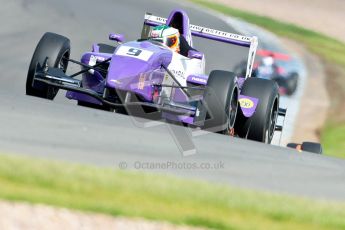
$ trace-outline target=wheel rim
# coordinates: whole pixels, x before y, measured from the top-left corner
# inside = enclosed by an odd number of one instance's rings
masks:
[[[67,69],[68,60],[67,60],[69,57],[69,50],[66,50],[63,54],[60,60],[59,59],[58,68],[60,68],[65,73]]]
[[[64,73],[66,73],[68,62],[69,54],[69,50],[66,50],[63,54],[58,63],[57,68],[61,69]],[[53,86],[48,86],[47,93],[47,97],[50,98],[54,98],[57,94],[59,89]]]
[[[273,105],[271,110],[270,115],[268,122],[268,125],[265,134],[265,143],[267,143],[269,144],[273,138],[274,133],[278,116],[278,105],[276,101],[275,101],[274,105]]]
[[[237,88],[235,88],[230,99],[229,109],[228,114],[228,122],[227,133],[230,134],[232,129],[233,129],[235,123],[238,106],[238,92]]]

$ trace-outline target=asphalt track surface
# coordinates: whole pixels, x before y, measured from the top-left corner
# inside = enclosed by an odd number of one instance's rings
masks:
[[[210,134],[193,137],[194,143],[197,147],[197,154],[183,157],[179,150],[167,126],[163,124],[149,128],[140,128],[130,117],[107,112],[78,107],[74,101],[64,100],[62,92],[54,102],[25,96],[25,82],[28,65],[37,42],[45,31],[53,31],[69,37],[72,42],[72,57],[77,58],[95,41],[106,42],[108,32],[117,32],[124,33],[128,40],[139,38],[144,13],[147,11],[167,17],[171,9],[181,6],[167,1],[148,0],[140,1],[129,0],[123,1],[106,0],[102,1],[52,1],[1,1],[0,58],[0,151],[4,153],[22,154],[109,167],[165,173],[191,178],[195,178],[242,187],[273,191],[295,195],[328,199],[345,200],[345,161],[307,153],[300,153],[288,149],[215,134]],[[196,39],[196,47],[206,53],[209,69],[222,68],[229,69],[229,53],[239,55],[242,50],[230,51],[222,44]],[[183,5],[188,12],[193,23],[231,32],[231,28],[221,20]],[[147,163],[155,163],[155,169],[147,169]],[[191,167],[210,167],[214,169],[187,169]]]

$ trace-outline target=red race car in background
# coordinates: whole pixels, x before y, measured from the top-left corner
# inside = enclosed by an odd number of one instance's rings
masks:
[[[279,90],[281,95],[290,95],[294,94],[297,88],[299,75],[297,72],[291,71],[287,71],[283,66],[290,62],[292,58],[286,54],[273,52],[268,50],[258,50],[257,53],[259,60],[254,63],[252,76],[260,78],[267,79],[275,80],[279,86]]]

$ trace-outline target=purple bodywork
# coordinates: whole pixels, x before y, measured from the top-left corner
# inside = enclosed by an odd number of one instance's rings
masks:
[[[160,67],[164,66],[168,67],[172,59],[172,54],[171,50],[148,41],[132,41],[118,45],[113,54],[105,53],[101,53],[98,45],[94,44],[92,48],[92,52],[88,52],[83,55],[81,59],[82,64],[93,65],[106,59],[111,57],[111,59],[106,76],[102,76],[102,74],[96,70],[89,71],[82,76],[82,87],[102,94],[105,88],[114,89],[133,93],[146,102],[151,103],[156,103],[156,90],[155,86],[163,83],[164,78],[167,72]],[[195,123],[195,113],[198,111],[195,105],[195,101],[202,100],[202,94],[191,97],[188,97],[180,88],[172,88],[172,92],[171,103],[179,103],[186,106],[193,113],[189,115],[177,115],[163,112],[163,116],[168,119],[181,121],[185,123],[191,124]],[[166,22],[169,26],[174,17],[182,17],[183,19],[181,35],[185,37],[189,44],[193,46],[191,35],[197,36],[247,47],[249,43],[236,41],[230,39],[215,37],[201,33],[191,32],[189,24],[189,19],[186,13],[182,10],[174,10],[170,15]],[[67,91],[66,97],[70,99],[101,105],[102,102],[90,96],[77,92]],[[258,103],[258,99],[243,95],[239,95],[239,99],[249,100],[253,103],[248,106],[240,106],[245,117],[251,117],[254,113]],[[189,75],[186,80],[188,84],[197,85],[204,88],[207,85],[208,75]],[[203,54],[196,51],[192,51],[187,55],[191,58],[203,59]],[[108,39],[123,42],[124,38],[122,35],[110,34]],[[245,79],[240,77],[237,82],[240,89]],[[156,23],[146,22],[147,25],[154,26],[162,24]],[[135,56],[138,49],[143,52],[139,55]]]
[[[138,48],[142,50],[150,52],[152,54],[147,61],[132,57],[133,56],[120,55],[115,52],[112,57],[112,60],[110,64],[106,81],[106,87],[119,89],[121,90],[133,92],[143,97],[147,101],[152,101],[153,91],[153,85],[162,83],[165,73],[159,70],[162,65],[167,66],[170,64],[172,57],[172,52],[166,48],[155,45],[147,41],[141,42],[135,42],[126,43],[119,47],[118,50],[124,47]],[[140,82],[143,82],[143,86],[139,86]]]

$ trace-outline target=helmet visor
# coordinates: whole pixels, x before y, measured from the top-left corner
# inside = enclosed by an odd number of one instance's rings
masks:
[[[170,35],[172,36],[168,36],[166,39],[165,43],[168,47],[173,48],[175,48],[178,44],[178,36],[176,35]]]

